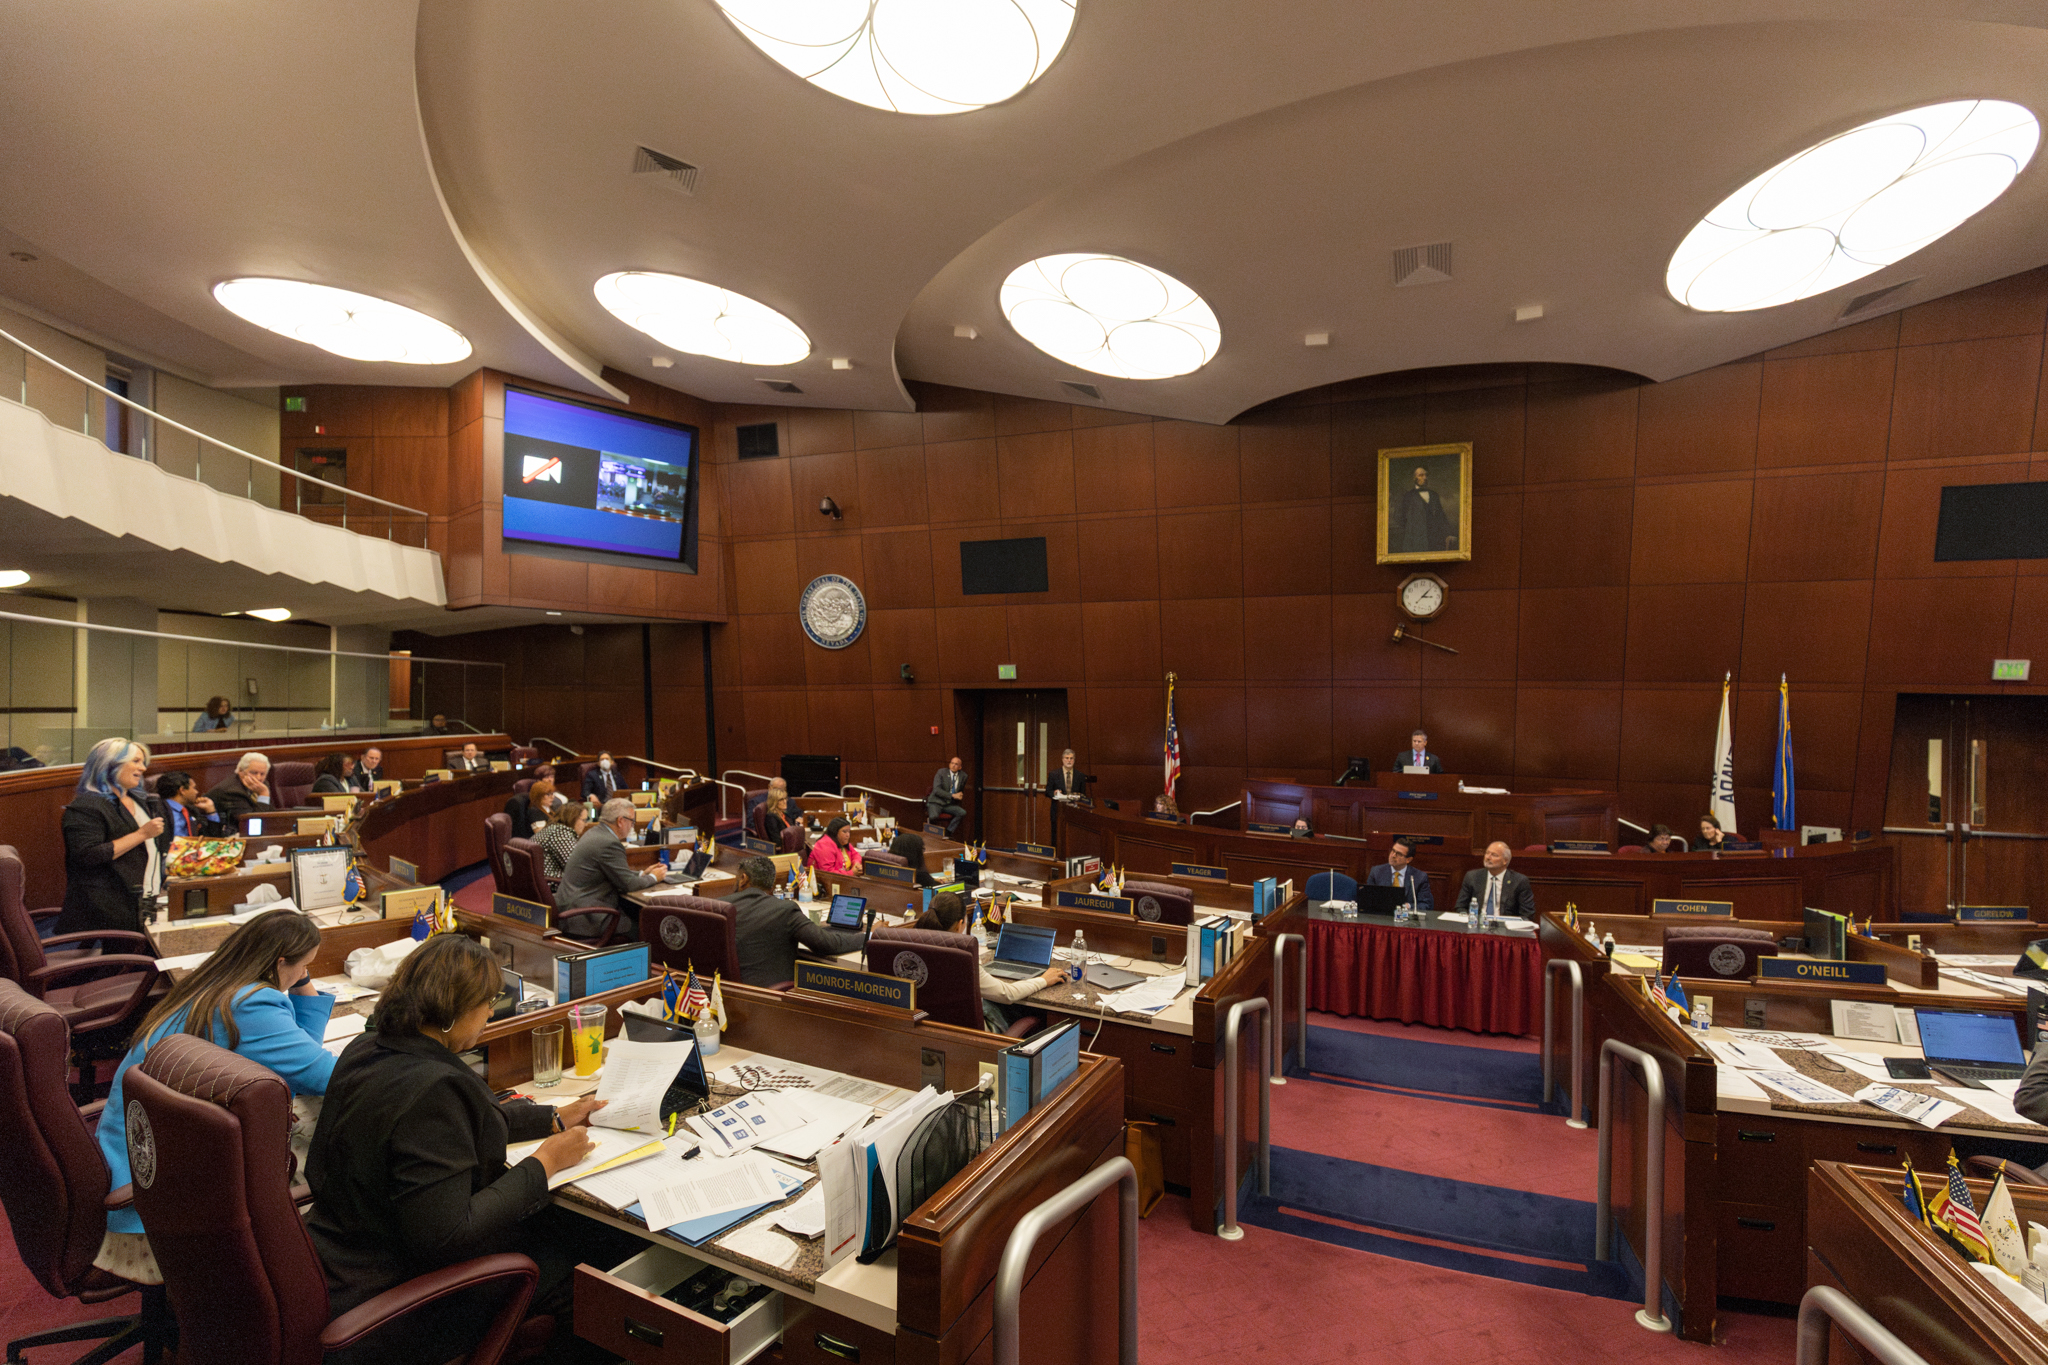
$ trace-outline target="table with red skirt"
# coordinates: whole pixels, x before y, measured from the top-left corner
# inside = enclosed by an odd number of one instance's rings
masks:
[[[1461,1028],[1482,1033],[1521,1035],[1537,1032],[1541,1021],[1543,956],[1539,941],[1532,931],[1495,929],[1475,932],[1462,923],[1432,919],[1398,923],[1389,916],[1368,914],[1343,919],[1317,905],[1310,911],[1306,926],[1310,1009],[1341,1015]]]

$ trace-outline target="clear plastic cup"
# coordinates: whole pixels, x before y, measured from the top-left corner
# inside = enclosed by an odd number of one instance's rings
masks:
[[[563,1076],[563,1047],[565,1027],[561,1022],[536,1026],[531,1035],[533,1082],[536,1087],[545,1088],[558,1084]]]
[[[608,1007],[600,1003],[579,1003],[571,1006],[569,1013],[570,1033],[574,1062],[574,1074],[580,1078],[596,1074],[601,1064],[605,1025]]]

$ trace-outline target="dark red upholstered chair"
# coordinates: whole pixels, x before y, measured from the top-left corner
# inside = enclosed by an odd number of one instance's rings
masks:
[[[66,1089],[69,1032],[57,1011],[11,982],[0,982],[0,1152],[0,1195],[21,1261],[48,1294],[94,1305],[142,1290],[142,1314],[93,1320],[10,1341],[6,1359],[20,1361],[22,1351],[66,1343],[101,1341],[73,1365],[97,1365],[142,1344],[145,1363],[159,1360],[174,1327],[162,1289],[138,1285],[94,1267],[110,1208],[127,1207],[127,1196],[109,1200],[110,1175],[93,1130],[100,1105],[83,1115]]]
[[[1988,1181],[1995,1180],[2002,1172],[2011,1184],[2048,1187],[2048,1178],[2035,1169],[1998,1157],[1980,1154],[1963,1158],[1962,1165],[1967,1176]]]
[[[865,950],[865,966],[871,971],[909,979],[916,983],[916,1006],[935,1021],[978,1030],[986,1030],[980,990],[980,946],[971,935],[921,929],[888,927],[875,929],[870,935]],[[1005,1031],[1008,1036],[1023,1037],[1043,1026],[1043,1018],[1027,1015]]]
[[[1646,846],[1637,844],[1629,844],[1618,847],[1616,851],[1619,854],[1640,854],[1646,852]]]
[[[506,879],[507,889],[504,894],[548,906],[553,905],[554,887],[546,875],[544,849],[533,839],[514,837],[507,841],[500,857],[507,865]]]
[[[287,760],[274,763],[271,767],[268,781],[272,794],[272,806],[278,809],[307,807],[315,777],[314,765],[305,761]]]
[[[807,832],[803,826],[796,824],[790,824],[782,831],[779,841],[779,852],[800,854],[807,853],[809,842]]]
[[[487,858],[496,890],[501,894],[511,894],[507,880],[508,863],[504,855],[505,846],[513,836],[511,817],[501,811],[492,813],[485,818]]]
[[[1134,880],[1125,882],[1122,894],[1132,900],[1134,916],[1143,922],[1183,926],[1192,923],[1195,908],[1192,892],[1178,885]]]
[[[591,906],[568,909],[556,908],[553,917],[553,925],[565,940],[590,948],[607,947],[620,938],[627,925],[626,917],[613,906]]]
[[[513,783],[513,794],[524,794],[535,784],[536,778],[520,778]]]
[[[900,867],[908,866],[907,860],[901,856],[886,850],[877,850],[863,854],[863,863],[880,863]]]
[[[155,952],[146,936],[132,931],[85,931],[39,940],[31,914],[23,902],[24,866],[13,847],[0,845],[0,975],[56,1009],[74,1035],[119,1029],[124,1033],[138,1022],[161,975],[155,967]],[[52,958],[52,949],[64,956]]]
[[[745,791],[743,799],[743,823],[747,832],[757,838],[766,838],[765,814],[767,793],[766,789]]]
[[[641,936],[649,945],[653,963],[676,970],[691,968],[704,977],[719,972],[738,981],[739,963],[736,934],[736,908],[726,901],[677,892],[649,892],[650,901],[641,908]]]
[[[537,761],[539,756],[539,751],[536,747],[528,746],[513,745],[508,750],[509,760],[516,766]]]
[[[1769,930],[1733,926],[1697,925],[1668,927],[1663,931],[1663,973],[1691,977],[1734,979],[1752,979],[1758,972],[1757,957],[1779,955],[1778,938]]]
[[[214,1365],[307,1365],[382,1331],[403,1333],[405,1320],[459,1291],[490,1285],[501,1297],[496,1314],[466,1359],[472,1365],[497,1365],[519,1331],[539,1273],[531,1258],[511,1253],[480,1257],[414,1278],[331,1321],[325,1274],[292,1196],[293,1165],[288,1143],[291,1089],[275,1072],[190,1035],[174,1033],[125,1076],[134,1193],[179,1326],[179,1358]],[[529,1342],[554,1325],[538,1318],[522,1337]]]
[[[1521,851],[1525,853],[1542,854],[1548,852],[1548,845],[1539,843],[1535,844],[1525,845]]]

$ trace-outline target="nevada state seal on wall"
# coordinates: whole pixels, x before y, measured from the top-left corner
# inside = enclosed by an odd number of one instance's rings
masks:
[[[844,649],[858,638],[864,628],[866,611],[864,598],[856,585],[842,576],[828,573],[815,579],[804,589],[799,602],[799,616],[803,629],[812,642],[826,649]]]

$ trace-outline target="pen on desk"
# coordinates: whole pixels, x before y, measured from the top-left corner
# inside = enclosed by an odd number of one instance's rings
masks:
[[[675,1135],[680,1110],[670,1115],[667,1127],[667,1136],[672,1137]]]

